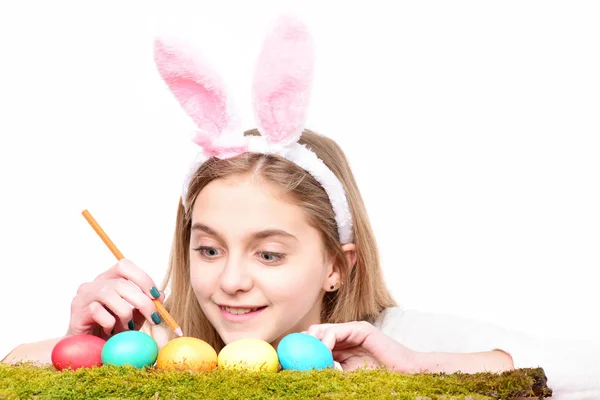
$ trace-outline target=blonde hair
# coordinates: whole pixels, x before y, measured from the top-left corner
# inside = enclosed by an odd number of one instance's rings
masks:
[[[334,292],[326,292],[323,299],[322,323],[338,323],[359,320],[374,322],[384,309],[396,305],[384,282],[377,245],[364,204],[348,162],[341,148],[332,140],[305,129],[299,141],[310,149],[326,164],[342,183],[347,197],[353,221],[353,233],[357,256],[356,264],[352,268],[348,265],[340,244],[335,218],[327,193],[311,175],[293,163],[279,156],[253,153],[246,153],[230,159],[210,159],[199,168],[190,182],[188,194],[189,204],[193,204],[200,191],[212,180],[226,178],[231,176],[251,173],[275,185],[285,191],[291,200],[305,211],[310,223],[321,233],[325,250],[340,265],[341,281],[340,289]],[[180,201],[178,207],[176,225],[167,274],[162,286],[163,291],[169,287],[172,294],[167,296],[165,305],[187,336],[196,337],[206,341],[218,351],[225,345],[212,325],[202,312],[190,282],[189,257],[192,206],[186,211]],[[250,130],[245,135],[259,135],[258,130]]]

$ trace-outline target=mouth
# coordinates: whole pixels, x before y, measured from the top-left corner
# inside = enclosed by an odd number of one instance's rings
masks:
[[[225,320],[233,322],[243,322],[251,319],[261,314],[268,306],[249,307],[251,306],[239,307],[233,307],[221,305],[218,305],[222,316]]]

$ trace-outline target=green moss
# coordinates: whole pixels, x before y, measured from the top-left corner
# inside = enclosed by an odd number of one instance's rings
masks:
[[[304,372],[284,371],[278,373],[226,371],[217,369],[210,372],[162,371],[154,368],[140,369],[125,367],[104,366],[97,368],[58,372],[52,367],[39,367],[29,364],[13,366],[0,364],[0,399],[188,399],[192,398],[215,399],[353,399],[442,399],[447,400],[512,399],[529,396],[539,398],[550,396],[552,392],[547,388],[544,372],[540,369],[521,369],[498,374],[489,373],[467,374],[429,374],[407,375],[380,370],[361,370],[353,372],[344,372],[333,370]]]

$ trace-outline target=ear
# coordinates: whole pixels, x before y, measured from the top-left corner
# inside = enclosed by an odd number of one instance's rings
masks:
[[[232,113],[228,106],[227,94],[221,79],[199,55],[184,49],[183,43],[177,43],[171,40],[156,38],[154,45],[154,56],[158,71],[170,90],[186,113],[192,118],[199,130],[193,141],[210,153],[212,143],[225,132],[232,130],[236,120],[232,117]]]
[[[354,243],[349,243],[342,245],[346,259],[349,270],[348,273],[350,273],[355,266],[355,265],[357,261],[357,256],[356,247]]]
[[[341,269],[345,267],[340,263],[332,259],[328,275],[326,278],[323,289],[326,291],[333,291],[339,289],[341,284]],[[349,271],[345,271],[347,276],[352,270],[355,266],[357,260],[357,256],[356,247],[354,243],[349,243],[342,245],[343,252],[346,259],[346,265]]]
[[[306,114],[313,75],[314,63],[314,48],[312,39],[302,22],[290,16],[284,16],[279,18],[274,29],[266,38],[256,65],[253,84],[253,99],[256,121],[259,131],[273,143],[284,145],[295,142],[299,139],[304,128]]]

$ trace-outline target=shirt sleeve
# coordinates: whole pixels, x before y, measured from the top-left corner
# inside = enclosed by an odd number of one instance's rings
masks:
[[[548,379],[548,385],[553,391],[553,400],[600,400],[600,348],[590,343],[575,343],[535,337],[502,328],[495,325],[471,319],[449,315],[422,312],[395,307],[386,310],[376,325],[386,334],[411,349],[422,352],[440,352],[463,353],[484,352],[496,350],[504,351],[512,357],[515,368],[543,368]]]

